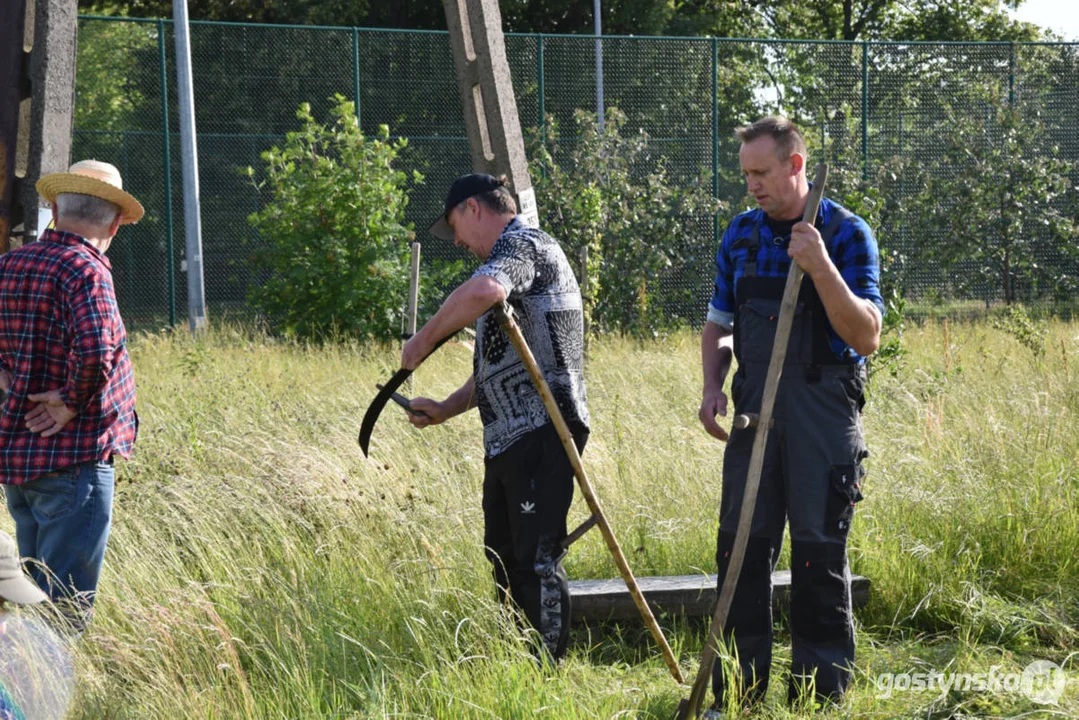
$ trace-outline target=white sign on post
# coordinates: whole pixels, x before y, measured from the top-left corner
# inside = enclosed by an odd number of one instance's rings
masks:
[[[539,226],[538,210],[533,187],[522,191],[518,194],[519,206],[519,212],[525,224],[531,227],[538,228]]]

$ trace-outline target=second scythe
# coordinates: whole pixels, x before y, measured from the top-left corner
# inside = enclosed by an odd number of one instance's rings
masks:
[[[504,302],[492,308],[494,315],[525,366],[552,420],[572,466],[583,496],[592,514],[581,526],[570,534],[562,544],[567,546],[594,526],[598,526],[645,624],[660,647],[670,673],[679,684],[684,684],[684,679],[677,661],[645,598],[593,491],[570,430],[542,373],[513,316],[512,309]]]
[[[702,653],[698,670],[689,698],[681,701],[675,720],[694,720],[699,717],[707,687],[718,652],[718,646],[727,621],[743,562],[760,482],[767,440],[772,423],[772,414],[781,378],[797,301],[804,274],[797,262],[792,262],[784,288],[772,352],[767,371],[759,416],[755,419],[744,416],[756,429],[735,539],[729,563]],[[828,174],[828,165],[820,164],[817,169],[811,191],[804,210],[802,222],[811,224],[815,221],[823,194]]]

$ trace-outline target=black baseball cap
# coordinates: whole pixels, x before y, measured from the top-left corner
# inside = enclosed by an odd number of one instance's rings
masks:
[[[443,213],[429,228],[429,232],[436,238],[448,241],[453,241],[454,233],[447,220],[449,212],[460,203],[471,197],[497,189],[504,186],[500,180],[492,175],[481,173],[462,175],[453,182],[447,196]]]

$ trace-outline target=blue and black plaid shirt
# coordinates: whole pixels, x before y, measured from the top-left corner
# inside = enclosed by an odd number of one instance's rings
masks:
[[[725,231],[716,258],[717,271],[714,294],[709,306],[708,320],[727,329],[732,329],[736,311],[735,290],[738,280],[743,276],[749,251],[745,243],[736,248],[739,240],[751,239],[755,225],[759,225],[760,248],[757,257],[757,275],[761,277],[786,277],[792,262],[787,251],[790,236],[775,238],[763,211],[758,208],[736,216]],[[854,295],[872,302],[884,314],[884,306],[880,290],[879,257],[877,243],[867,223],[859,217],[853,215],[842,223],[826,247],[830,257]],[[838,358],[845,358],[861,363],[864,359],[839,337],[829,324],[830,344]],[[817,229],[826,228],[839,205],[825,197],[821,203],[816,224]]]

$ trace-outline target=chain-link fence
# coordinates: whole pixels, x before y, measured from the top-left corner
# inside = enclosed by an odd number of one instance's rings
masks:
[[[778,108],[801,123],[813,156],[833,163],[832,192],[869,220],[880,240],[886,282],[914,299],[992,302],[1013,298],[1031,302],[1072,302],[1079,269],[1074,236],[1039,221],[1044,214],[1075,220],[1074,191],[1027,202],[1042,203],[1015,228],[991,206],[1000,186],[983,164],[987,153],[1018,133],[1024,161],[1036,171],[1051,157],[1055,174],[1079,183],[1079,44],[821,42],[615,37],[602,40],[605,103],[628,115],[627,128],[645,130],[656,153],[666,157],[674,183],[709,177],[710,191],[730,205],[716,217],[706,215],[671,230],[695,250],[654,287],[689,299],[669,305],[671,313],[699,325],[710,293],[714,254],[722,226],[746,204],[732,128]],[[201,193],[206,299],[211,313],[243,312],[257,236],[246,220],[260,200],[244,169],[260,166],[259,155],[299,126],[294,113],[301,102],[310,103],[317,118],[325,119],[335,93],[355,100],[361,127],[370,133],[385,123],[393,134],[410,138],[403,169],[420,169],[427,182],[413,191],[407,217],[418,228],[425,261],[460,258],[461,252],[424,234],[425,225],[440,209],[446,187],[471,166],[447,33],[195,22],[191,28]],[[147,219],[127,230],[112,254],[117,291],[125,314],[142,321],[174,322],[187,305],[182,254],[184,237],[172,22],[88,17],[80,19],[74,157],[113,161],[147,209]],[[505,39],[523,128],[540,132],[552,118],[561,128],[558,142],[572,142],[573,112],[596,109],[595,39],[588,36],[517,35]],[[1008,241],[980,246],[938,218],[968,217],[973,231]],[[968,213],[971,203],[985,204],[983,215]],[[1017,109],[1019,128],[1002,116]],[[1003,157],[1000,172],[1014,172]]]

